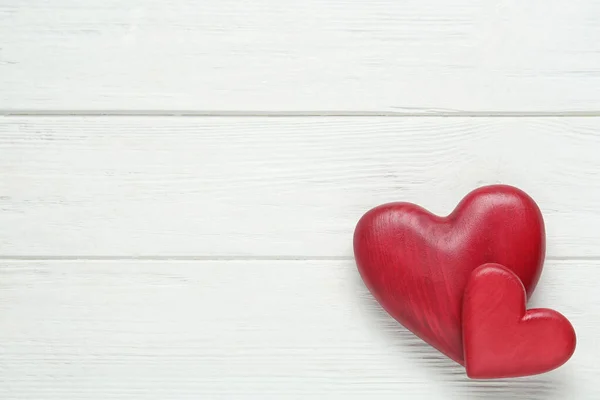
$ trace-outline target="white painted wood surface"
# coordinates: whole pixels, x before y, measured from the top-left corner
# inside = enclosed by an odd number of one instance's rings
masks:
[[[516,185],[531,194],[543,210],[548,232],[548,257],[600,257],[600,231],[591,227],[600,226],[600,187],[597,183],[600,166],[600,118],[178,118],[102,117],[61,118],[22,117],[5,119],[0,126],[0,170],[6,171],[0,183],[0,226],[19,228],[0,231],[0,252],[8,256],[216,256],[351,257],[352,231],[363,212],[380,203],[401,200],[413,201],[441,214],[448,213],[467,192],[483,184],[504,183]]]
[[[4,117],[0,125],[0,205],[0,255],[5,261],[0,264],[0,392],[3,398],[192,398],[201,394],[210,398],[305,397],[317,394],[358,398],[391,397],[401,392],[408,398],[482,398],[563,399],[566,393],[592,399],[600,393],[593,377],[597,375],[595,337],[600,315],[595,280],[600,257],[597,251],[598,191],[593,184],[599,165],[599,118],[318,118]],[[407,199],[447,213],[466,192],[479,184],[513,183],[533,194],[543,210],[548,230],[548,260],[535,305],[555,307],[572,319],[580,338],[576,356],[562,369],[543,376],[503,382],[469,382],[456,367],[411,336],[379,310],[362,285],[352,261],[351,238],[354,224],[364,210],[380,202]]]
[[[376,399],[597,400],[600,396],[597,332],[600,321],[600,295],[597,286],[600,262],[600,49],[600,3],[592,0],[477,1],[473,0],[276,1],[114,0],[0,0],[0,398],[9,400],[202,399]],[[552,307],[570,317],[578,334],[578,349],[567,365],[551,373],[527,378],[484,382],[467,380],[462,370],[403,329],[381,310],[361,283],[352,258],[352,231],[360,215],[377,204],[398,200],[414,201],[440,214],[448,213],[469,190],[492,182],[514,184],[531,194],[543,210],[548,236],[547,263],[531,306]]]
[[[516,379],[484,382],[465,379],[463,370],[401,328],[374,302],[360,279],[352,260],[248,261],[119,261],[105,262],[51,261],[39,262],[3,261],[0,265],[0,371],[3,381],[0,387],[1,399],[109,399],[286,398],[487,399],[524,399],[535,400],[594,399],[599,397],[597,352],[591,351],[596,346],[600,312],[591,305],[600,303],[600,296],[595,279],[600,261],[561,261],[547,263],[532,304],[556,308],[570,317],[577,330],[580,349],[566,366],[545,375]]]
[[[0,0],[0,108],[16,110],[106,110],[311,111],[385,111],[389,112],[480,111],[577,111],[594,112],[600,110],[600,2],[589,0],[482,1],[478,0],[332,0],[282,1],[204,0],[105,0],[83,1]]]

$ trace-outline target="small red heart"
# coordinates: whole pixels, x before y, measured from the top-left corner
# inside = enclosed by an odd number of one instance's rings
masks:
[[[474,190],[465,197],[450,215],[443,217],[434,215],[420,207],[409,203],[392,203],[379,206],[367,212],[358,222],[354,235],[354,252],[359,271],[366,285],[385,310],[408,329],[428,343],[460,364],[464,363],[461,318],[463,292],[471,272],[480,265],[493,262],[507,266],[519,276],[530,296],[533,291],[541,273],[545,249],[544,225],[541,213],[533,200],[521,190],[505,185],[493,185]]]
[[[525,376],[547,372],[564,364],[574,353],[576,342],[574,329],[568,320],[558,312],[548,309],[531,309],[526,312],[526,293],[521,281],[514,273],[498,264],[485,264],[474,270],[467,284],[463,304],[463,336],[467,376],[477,379],[505,378]]]

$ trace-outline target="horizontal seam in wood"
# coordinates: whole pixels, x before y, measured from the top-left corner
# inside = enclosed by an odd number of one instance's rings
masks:
[[[600,111],[480,111],[446,111],[442,110],[414,111],[405,112],[401,111],[266,111],[194,111],[176,110],[172,111],[164,110],[87,110],[83,111],[41,110],[0,110],[0,116],[5,117],[277,117],[281,118],[292,117],[424,117],[463,118],[467,117],[476,118],[502,117],[509,118],[554,117],[600,117]]]

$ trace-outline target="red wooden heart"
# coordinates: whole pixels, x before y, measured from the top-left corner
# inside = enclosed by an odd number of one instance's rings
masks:
[[[468,281],[463,300],[463,335],[466,369],[468,377],[479,379],[504,378],[517,377],[547,372],[564,364],[575,351],[576,337],[573,327],[565,317],[556,311],[548,309],[533,309],[526,311],[526,294],[522,283],[514,273],[498,264],[486,264],[474,270]]]
[[[428,343],[460,364],[464,362],[462,342],[461,314],[463,293],[470,273],[481,264],[495,262],[507,266],[519,276],[529,295],[533,292],[541,272],[545,250],[545,236],[542,216],[535,202],[521,190],[505,185],[491,185],[474,190],[465,197],[450,215],[445,217],[435,216],[419,206],[408,203],[391,203],[379,206],[369,211],[359,220],[354,233],[354,252],[359,271],[366,285],[385,310],[407,328]]]

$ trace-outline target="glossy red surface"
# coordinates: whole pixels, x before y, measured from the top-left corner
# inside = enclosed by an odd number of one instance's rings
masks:
[[[526,311],[526,295],[524,287],[517,276],[509,270],[498,264],[487,264],[476,269],[471,276],[466,287],[463,304],[463,336],[467,376],[479,379],[506,378],[533,375],[549,371],[563,365],[575,351],[576,337],[573,327],[565,317],[556,311],[547,309],[533,309]]]
[[[533,292],[541,273],[545,251],[545,236],[542,216],[535,202],[521,190],[507,185],[493,185],[474,190],[465,197],[450,215],[443,217],[437,216],[416,205],[408,203],[392,203],[379,206],[367,212],[357,224],[354,236],[354,252],[359,271],[366,285],[385,310],[407,328],[428,343],[460,364],[464,363],[461,318],[463,293],[469,276],[473,270],[483,264],[493,262],[505,265],[516,273],[522,281],[529,295]]]

